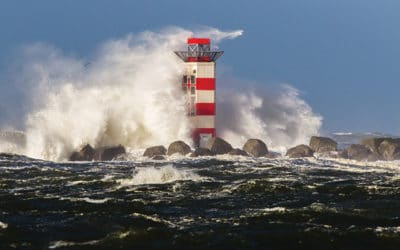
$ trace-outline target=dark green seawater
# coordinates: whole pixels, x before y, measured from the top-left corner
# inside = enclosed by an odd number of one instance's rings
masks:
[[[35,160],[23,157],[2,155],[0,159],[0,249],[400,249],[400,162],[363,163],[317,159],[303,159],[299,160],[275,159],[230,158],[226,157],[156,161],[95,162],[85,163],[58,163]]]

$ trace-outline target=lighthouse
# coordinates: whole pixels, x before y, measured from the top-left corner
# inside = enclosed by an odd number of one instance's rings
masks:
[[[176,55],[180,57],[185,63],[185,68],[181,83],[183,93],[187,97],[186,108],[186,112],[190,120],[193,127],[192,136],[196,146],[205,147],[209,139],[216,136],[215,123],[216,110],[215,97],[216,85],[215,72],[216,66],[215,62],[223,53],[223,51],[211,51],[210,38],[187,38],[187,51],[175,51]]]

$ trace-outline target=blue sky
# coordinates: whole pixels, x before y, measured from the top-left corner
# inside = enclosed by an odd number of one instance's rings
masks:
[[[203,26],[210,26],[225,30],[244,29],[244,35],[236,40],[222,42],[219,47],[226,52],[218,62],[230,68],[234,75],[239,78],[257,82],[258,85],[290,84],[302,92],[302,96],[316,112],[324,117],[323,131],[357,131],[361,132],[374,131],[400,134],[400,100],[398,96],[400,88],[400,1],[392,0],[341,0],[331,1],[327,0],[233,1],[224,0],[182,1],[175,0],[163,1],[121,1],[91,0],[83,1],[51,0],[31,1],[3,0],[0,4],[0,72],[5,72],[9,62],[15,56],[19,46],[39,41],[49,43],[69,54],[79,57],[89,56],[99,44],[108,39],[124,36],[128,33],[136,33],[146,30],[159,30],[167,26],[178,26],[190,29]],[[6,84],[5,78],[0,76],[0,84]]]

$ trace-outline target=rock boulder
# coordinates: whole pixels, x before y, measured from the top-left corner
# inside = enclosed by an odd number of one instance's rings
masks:
[[[231,145],[227,142],[221,138],[217,137],[210,139],[207,144],[207,148],[214,154],[226,154],[230,152],[233,149]]]
[[[166,155],[167,150],[166,149],[164,146],[154,146],[146,149],[143,155],[143,156],[148,157],[153,157],[157,155]]]
[[[189,156],[191,157],[206,156],[210,156],[214,155],[209,149],[205,148],[196,148],[195,151]]]
[[[378,159],[380,159],[379,158],[378,154],[374,153],[370,148],[364,145],[358,144],[352,144],[346,149],[347,155],[348,158],[360,161],[374,161]]]
[[[390,139],[386,139],[380,143],[378,150],[383,160],[390,160],[388,161],[395,160],[399,160],[400,158],[400,143],[398,140]]]
[[[161,155],[156,155],[154,156],[150,159],[157,160],[165,160],[165,156]]]
[[[259,157],[266,156],[268,153],[268,149],[266,145],[262,140],[256,139],[250,139],[244,144],[243,149],[243,150],[253,157]]]
[[[99,161],[108,161],[112,160],[118,156],[122,154],[125,154],[126,152],[125,148],[121,145],[117,145],[119,146],[109,146],[96,148],[95,151],[93,158],[94,160]]]
[[[80,151],[75,151],[70,155],[69,160],[70,161],[91,161],[94,159],[95,149],[89,144],[88,144],[83,147],[82,147]]]
[[[190,146],[185,143],[186,142],[180,141],[176,141],[172,143],[171,143],[168,148],[167,153],[169,156],[177,153],[182,155],[186,155],[191,152],[191,150]]]
[[[314,152],[309,146],[305,145],[299,145],[288,150],[287,150],[286,156],[287,156],[291,158],[296,158],[309,157],[313,157]]]
[[[231,155],[244,156],[248,156],[247,152],[243,150],[237,148],[232,150],[227,154]]]
[[[389,139],[391,138],[366,138],[361,141],[361,145],[363,145],[369,148],[372,152],[377,153],[379,153],[379,147],[381,143],[385,140]]]
[[[330,138],[326,137],[324,137],[312,136],[310,140],[309,146],[314,152],[321,153],[333,151],[336,151],[337,149],[337,142]]]
[[[274,159],[282,157],[282,154],[278,152],[275,152],[269,151],[267,155],[266,156],[267,158]]]

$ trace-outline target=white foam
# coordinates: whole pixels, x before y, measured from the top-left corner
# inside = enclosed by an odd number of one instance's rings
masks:
[[[272,207],[270,208],[265,208],[261,209],[261,211],[266,212],[283,212],[287,211],[287,208],[283,207]]]
[[[54,249],[62,247],[66,247],[75,245],[75,243],[74,242],[60,241],[53,241],[55,242],[50,242],[50,243],[48,248],[50,249]]]
[[[0,221],[0,229],[4,229],[8,228],[8,224],[5,223]]]
[[[68,200],[74,202],[79,201],[83,201],[88,203],[97,204],[101,204],[107,202],[107,201],[112,200],[112,198],[108,198],[98,199],[94,199],[87,197],[80,198],[72,197],[61,197],[58,199],[63,200]]]
[[[83,242],[79,242],[67,241],[59,240],[61,241],[54,241],[49,243],[49,249],[54,249],[62,247],[77,246],[94,245],[98,243],[99,241],[100,240],[95,240]]]
[[[160,218],[156,215],[154,215],[152,216],[139,213],[133,213],[132,215],[134,216],[141,217],[154,222],[162,223],[166,224],[171,227],[175,227],[177,226],[173,223],[165,219],[162,219]]]
[[[383,227],[379,226],[377,227],[376,227],[374,231],[377,233],[389,233],[387,232],[394,233],[400,233],[400,226],[394,227]]]
[[[134,173],[132,178],[124,179],[118,181],[121,187],[136,185],[151,184],[160,184],[173,182],[183,180],[199,181],[205,179],[194,172],[195,171],[184,169],[178,169],[170,165],[160,167],[149,167],[139,168],[135,169]]]
[[[112,199],[110,198],[98,199],[94,199],[86,197],[82,199],[80,200],[82,200],[89,203],[97,204],[101,204],[106,202]]]
[[[400,161],[396,160],[397,161],[382,161],[368,162],[337,158],[338,159],[330,158],[325,158],[321,157],[316,159],[310,158],[309,161],[319,165],[324,166],[324,168],[329,167],[335,168],[344,171],[363,173],[367,172],[386,173],[389,171],[391,172],[400,174]]]

